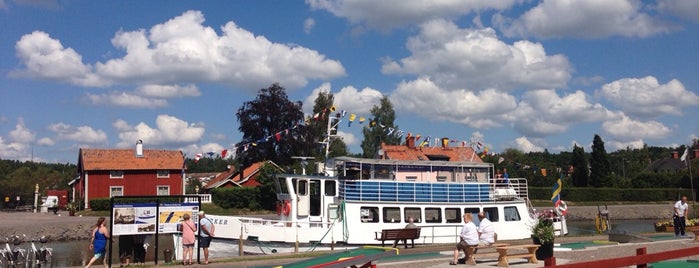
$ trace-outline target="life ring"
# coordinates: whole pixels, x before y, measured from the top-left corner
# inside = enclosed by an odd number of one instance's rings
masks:
[[[558,215],[565,216],[567,212],[568,208],[566,203],[564,201],[560,201],[559,204],[557,204],[556,208],[555,208]]]
[[[282,212],[285,216],[289,216],[291,208],[291,205],[288,200],[284,200],[283,203],[282,208]]]

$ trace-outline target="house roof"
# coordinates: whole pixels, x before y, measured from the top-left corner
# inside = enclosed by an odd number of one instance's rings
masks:
[[[278,170],[283,170],[273,162],[268,160],[254,163],[248,167],[243,170],[243,178],[241,181],[239,171],[236,170],[234,166],[233,166],[227,171],[219,174],[214,178],[209,181],[204,187],[206,189],[211,189],[219,187],[229,182],[239,186],[248,180],[256,174],[257,174],[261,167],[268,163],[274,165]]]
[[[423,161],[428,160],[456,162],[483,162],[477,153],[470,147],[454,147],[444,146],[431,147],[427,146],[417,147],[410,147],[406,145],[391,145],[381,144],[385,159],[412,161]]]
[[[134,149],[100,149],[80,148],[78,164],[81,170],[166,170],[183,169],[184,157],[181,151],[167,150],[143,149],[143,157],[136,157]]]
[[[644,171],[653,172],[666,171],[664,172],[671,171],[676,171],[681,170],[686,168],[685,163],[679,159],[675,158],[663,158],[652,162]]]

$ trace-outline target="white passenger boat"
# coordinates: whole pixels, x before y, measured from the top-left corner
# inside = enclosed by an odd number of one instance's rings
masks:
[[[288,174],[276,176],[277,199],[268,202],[277,202],[278,216],[272,219],[232,216],[206,215],[216,223],[216,234],[218,238],[240,239],[267,242],[326,244],[343,243],[355,245],[380,244],[374,233],[386,229],[404,228],[410,216],[421,229],[420,238],[414,242],[424,244],[457,242],[462,223],[462,214],[484,211],[494,226],[499,240],[506,240],[530,238],[535,215],[528,200],[527,182],[524,178],[493,179],[494,169],[493,164],[468,160],[457,161],[431,154],[428,159],[415,161],[342,157],[331,159],[322,165],[323,175],[308,175]],[[475,224],[478,225],[478,218],[474,216]],[[411,150],[423,150],[412,146]]]

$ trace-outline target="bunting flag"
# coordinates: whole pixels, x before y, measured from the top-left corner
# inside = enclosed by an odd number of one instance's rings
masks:
[[[209,155],[209,157],[212,157],[215,153],[211,151],[206,153],[208,154],[206,155]]]
[[[344,117],[346,116],[347,112],[346,110],[342,110],[341,113],[341,117],[345,118]]]
[[[277,142],[281,141],[281,132],[279,132],[275,134],[275,137]]]
[[[423,142],[418,146],[420,147],[424,147],[424,146],[429,144],[431,141],[431,137],[429,136],[427,136]]]
[[[547,169],[543,168],[541,169],[541,173],[545,178],[547,175]]]
[[[485,147],[480,157],[483,158],[486,156],[487,156],[489,150],[488,147]],[[479,143],[480,145],[480,142]]]
[[[225,149],[221,151],[221,156],[222,158],[226,158],[228,150],[226,149]]]
[[[203,156],[203,154],[201,153],[199,153],[195,155],[195,157],[194,162],[197,163]]]
[[[350,114],[348,123],[348,127],[350,127],[352,123],[355,119],[356,118],[356,114]]]
[[[365,117],[359,117],[359,123],[362,124],[363,124],[366,119]]]
[[[443,147],[447,147],[449,142],[449,138],[442,138],[442,145]]]
[[[394,128],[390,127],[389,126],[387,133],[387,135],[392,135],[395,130]]]
[[[498,164],[500,164],[505,160],[504,157],[499,157],[498,162]]]
[[[681,161],[685,162],[685,166],[686,164],[687,166],[686,159],[688,155],[688,148],[685,148],[685,150],[680,159]]]
[[[562,187],[562,181],[560,177],[554,185],[552,191],[552,195],[551,200],[554,206],[558,206],[561,201],[560,199],[560,195]]]

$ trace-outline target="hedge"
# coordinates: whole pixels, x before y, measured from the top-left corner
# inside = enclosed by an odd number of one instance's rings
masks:
[[[212,202],[220,207],[224,209],[233,208],[248,208],[252,210],[260,210],[262,207],[259,202],[260,198],[260,193],[258,187],[236,187],[234,188],[219,188],[215,189],[211,192],[212,196]],[[269,201],[274,203],[274,200]]]
[[[678,200],[678,195],[682,195],[691,196],[691,189],[665,188],[604,188],[582,187],[567,187],[562,190],[561,195],[561,199],[568,201],[639,201],[643,202],[666,201],[673,201]],[[529,198],[533,200],[550,200],[552,193],[552,188],[548,187],[529,187]]]

